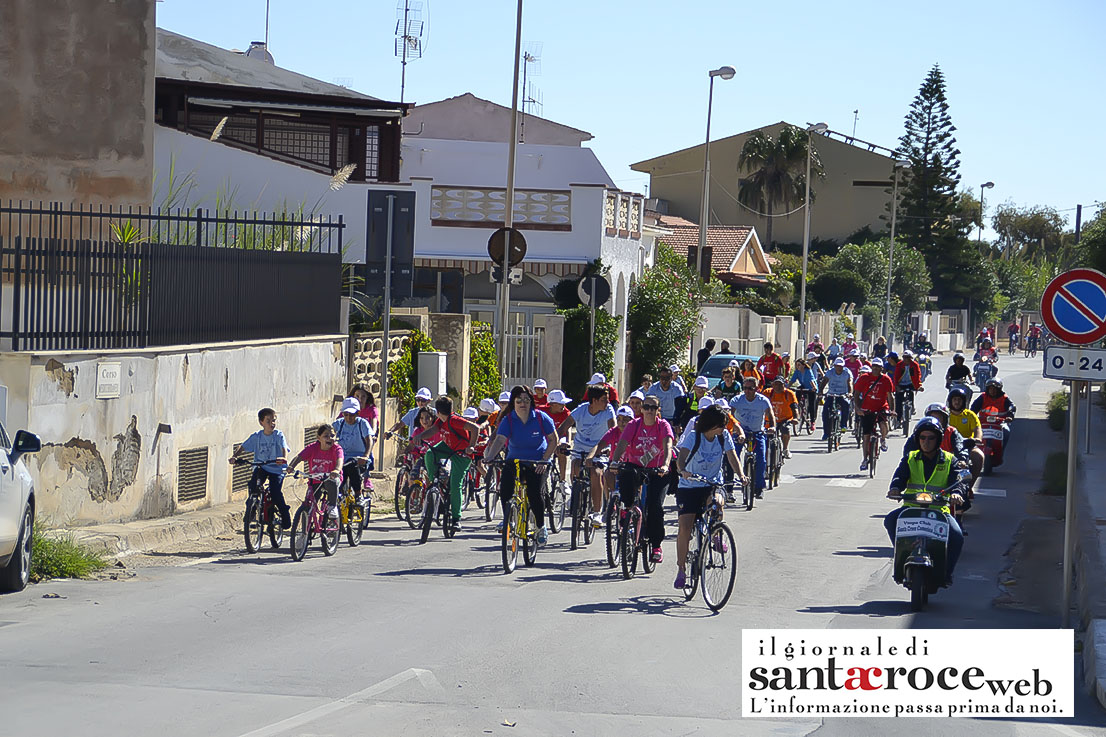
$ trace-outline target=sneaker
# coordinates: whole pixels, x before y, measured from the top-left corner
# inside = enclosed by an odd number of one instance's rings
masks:
[[[589,518],[593,528],[603,528],[605,524],[602,512],[597,512],[589,516]]]
[[[651,561],[655,564],[659,564],[663,562],[663,553],[661,547],[653,547],[651,554]]]
[[[501,520],[496,526],[496,532],[498,533],[502,533],[504,529],[505,525],[505,522]]]
[[[462,529],[460,518],[454,518],[452,521],[452,527],[455,534],[461,531]]]
[[[539,529],[537,536],[537,542],[539,545],[543,545],[547,542],[548,538],[548,529],[544,526]]]
[[[713,549],[718,552],[725,554],[729,553],[728,543],[721,534],[715,537],[713,541]]]
[[[735,495],[731,492],[727,491],[725,494],[725,502],[728,504],[732,504],[736,502]]]
[[[676,589],[684,589],[686,582],[686,575],[683,570],[679,570],[675,578],[673,586]]]
[[[881,452],[886,452],[888,451],[888,447],[885,441],[882,441],[880,447]]]
[[[791,457],[789,450],[785,450],[783,454],[783,458],[786,459],[790,459]]]
[[[866,471],[868,468],[869,463],[867,459],[864,459],[860,465],[859,470],[862,471]]]
[[[763,499],[763,490],[757,490],[754,495],[756,499]]]
[[[329,508],[328,517],[337,519],[339,516],[339,508],[336,506]]]

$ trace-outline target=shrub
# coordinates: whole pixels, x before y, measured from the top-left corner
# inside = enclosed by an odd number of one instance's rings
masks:
[[[468,396],[469,404],[476,406],[481,399],[486,397],[497,398],[500,391],[501,379],[498,357],[491,328],[488,323],[474,322],[472,325],[471,336]]]
[[[590,343],[590,308],[581,306],[557,312],[565,317],[564,336],[564,350],[562,354],[562,389],[571,397],[582,396],[586,387],[586,382],[590,378],[587,347]],[[618,337],[620,318],[611,315],[602,309],[597,309],[595,317],[595,348],[594,371],[605,374],[611,382],[614,369],[614,353]]]
[[[100,554],[86,548],[77,543],[69,536],[60,537],[45,535],[36,527],[32,537],[31,580],[36,582],[54,578],[84,578],[94,572],[107,567],[107,563]]]
[[[1064,430],[1069,404],[1069,396],[1067,392],[1063,391],[1057,391],[1052,394],[1049,399],[1046,406],[1048,424],[1053,430],[1060,431]]]
[[[402,412],[414,406],[414,395],[417,388],[417,356],[418,352],[435,350],[429,338],[419,330],[413,330],[399,359],[388,365],[388,385],[389,395],[398,399]]]
[[[1045,459],[1041,492],[1048,495],[1065,496],[1067,486],[1067,453],[1063,451],[1051,452]]]

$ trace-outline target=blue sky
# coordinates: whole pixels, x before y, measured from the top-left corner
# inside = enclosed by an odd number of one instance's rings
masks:
[[[834,130],[851,133],[854,109],[859,109],[856,137],[894,148],[912,99],[932,64],[939,63],[946,76],[950,109],[961,154],[962,185],[978,193],[978,184],[992,179],[996,186],[986,193],[988,218],[998,202],[1056,206],[1074,224],[1074,205],[1083,203],[1085,220],[1106,197],[1106,135],[1096,128],[1106,117],[1102,81],[1106,76],[1106,4],[1100,0],[913,2],[872,1],[771,3],[650,0],[524,0],[523,47],[541,43],[541,75],[534,80],[544,97],[543,116],[593,133],[590,144],[620,187],[644,193],[648,178],[629,169],[630,163],[703,142],[709,70],[728,63],[739,70],[734,80],[715,82],[713,139],[783,120],[797,124],[824,121]],[[393,56],[396,0],[271,0],[269,43],[277,65],[387,99],[399,99],[400,62]],[[511,0],[423,0],[428,29],[425,57],[408,65],[406,100],[427,103],[466,92],[510,105],[515,3]],[[165,0],[157,4],[158,26],[223,47],[243,49],[264,37],[265,0]]]

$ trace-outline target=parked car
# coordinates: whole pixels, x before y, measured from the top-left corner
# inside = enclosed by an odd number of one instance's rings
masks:
[[[23,454],[38,452],[41,447],[40,438],[35,434],[22,430],[17,433],[13,443],[2,423],[0,423],[0,591],[18,591],[23,589],[29,581],[35,506],[35,497],[32,479],[22,459]]]
[[[711,389],[721,382],[722,374],[723,370],[728,366],[732,360],[736,360],[740,363],[747,359],[749,359],[756,363],[759,357],[755,356],[740,354],[723,354],[719,353],[711,356],[704,364],[698,375],[707,377],[710,382]],[[738,380],[740,384],[740,376]]]

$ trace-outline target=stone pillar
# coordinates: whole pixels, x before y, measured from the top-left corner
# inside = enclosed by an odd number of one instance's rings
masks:
[[[471,316],[464,314],[432,313],[429,317],[428,336],[435,349],[448,353],[446,383],[460,394],[459,411],[467,406],[468,399],[469,371],[471,359],[471,344],[470,340]]]
[[[542,335],[540,377],[545,378],[550,388],[560,387],[562,383],[562,363],[564,348],[564,330],[565,318],[560,315],[547,315],[544,331]]]

